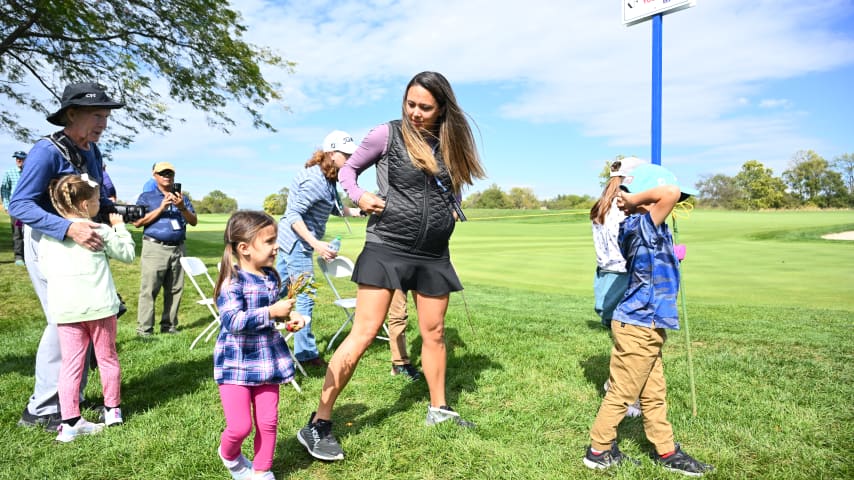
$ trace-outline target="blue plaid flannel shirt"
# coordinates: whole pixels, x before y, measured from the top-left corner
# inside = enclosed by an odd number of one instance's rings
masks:
[[[274,328],[273,320],[269,317],[269,307],[278,297],[279,290],[277,274],[271,268],[264,268],[266,275],[262,277],[240,270],[236,278],[222,285],[217,301],[221,322],[221,327],[214,350],[214,378],[218,384],[231,384],[252,386],[266,384],[279,384],[289,382],[294,378],[294,363],[290,352],[280,332]]]

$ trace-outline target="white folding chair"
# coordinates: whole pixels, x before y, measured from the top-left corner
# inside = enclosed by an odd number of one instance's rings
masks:
[[[216,331],[215,327],[220,324],[220,318],[214,306],[214,299],[207,296],[197,282],[196,277],[204,275],[208,281],[213,292],[215,285],[204,263],[197,257],[180,257],[180,263],[187,276],[191,281],[201,298],[197,303],[201,305],[206,305],[214,319],[196,338],[190,345],[190,349],[194,348],[201,338],[208,334],[207,342]]]
[[[333,304],[341,308],[347,318],[330,340],[326,348],[326,352],[331,349],[336,339],[349,324],[352,323],[356,304],[356,298],[342,298],[335,286],[332,278],[351,277],[354,267],[354,263],[348,258],[340,255],[328,262],[321,257],[316,258],[318,265],[335,297]],[[383,326],[386,336],[376,335],[378,339],[389,341],[387,324],[383,322]]]
[[[217,331],[216,326],[219,326],[221,322],[219,316],[214,307],[214,299],[207,296],[197,282],[196,277],[203,275],[207,278],[213,292],[215,288],[214,282],[208,273],[207,268],[203,262],[197,257],[181,257],[180,262],[182,267],[201,297],[196,303],[207,306],[214,319],[196,338],[191,344],[190,350],[207,334],[206,343]],[[292,356],[297,368],[304,376],[308,376],[300,363]],[[301,394],[301,389],[296,380],[292,380],[291,385]],[[293,336],[293,333],[289,333],[285,338],[285,344]]]

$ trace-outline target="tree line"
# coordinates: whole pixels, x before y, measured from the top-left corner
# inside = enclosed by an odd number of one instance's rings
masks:
[[[813,207],[822,208],[854,208],[854,154],[844,154],[829,162],[812,150],[795,152],[789,166],[780,177],[775,176],[772,170],[756,160],[749,160],[743,164],[740,171],[734,177],[722,174],[704,175],[695,185],[699,191],[698,206],[742,210]]]
[[[743,210],[793,208],[854,208],[854,154],[844,154],[829,162],[811,150],[797,152],[793,157],[789,167],[780,177],[774,176],[773,171],[754,159],[744,163],[737,175],[729,176],[723,174],[703,175],[695,185],[699,192],[698,198],[691,200],[699,207]],[[515,187],[506,192],[495,183],[485,190],[471,194],[462,201],[463,208],[486,209],[557,210],[590,209],[598,198],[588,195],[566,194],[543,200],[538,199],[531,188]],[[192,201],[198,213],[232,213],[238,209],[237,201],[219,190],[214,190],[200,201]],[[286,208],[289,189],[285,187],[269,195],[263,200],[263,210],[273,216],[281,216]],[[345,195],[338,195],[347,207],[357,206]],[[608,180],[607,165],[600,177],[603,185]]]

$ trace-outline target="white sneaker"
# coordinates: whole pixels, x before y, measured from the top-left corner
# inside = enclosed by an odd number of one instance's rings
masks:
[[[76,438],[81,435],[95,434],[101,432],[105,425],[102,423],[92,423],[81,417],[74,426],[72,426],[64,422],[59,426],[56,441],[65,443],[73,441]]]
[[[276,480],[274,475],[271,471],[267,471],[262,473],[257,472],[256,471],[252,477],[252,480]]]
[[[233,480],[249,480],[253,478],[253,464],[241,453],[235,460],[227,460],[222,456],[221,447],[218,447],[218,454],[224,465],[229,471]]]
[[[119,407],[108,409],[104,406],[103,415],[104,422],[107,427],[117,425],[123,424],[123,419],[121,411]]]
[[[446,405],[435,407],[428,405],[427,414],[425,424],[428,426],[432,426],[446,421],[451,420],[458,425],[465,428],[474,428],[475,424],[462,419],[458,413]]]
[[[642,416],[642,412],[640,406],[639,400],[636,400],[633,404],[628,407],[627,412],[625,416],[635,418],[633,417],[638,417]],[[607,393],[610,387],[610,382],[608,379],[603,386],[604,391]]]

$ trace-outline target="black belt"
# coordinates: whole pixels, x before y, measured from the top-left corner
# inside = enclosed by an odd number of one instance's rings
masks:
[[[184,241],[172,242],[162,241],[149,236],[144,235],[142,240],[150,241],[150,242],[166,246],[179,246],[184,243],[182,242]]]

